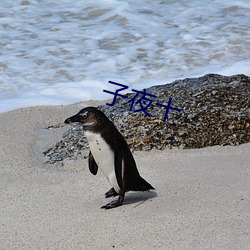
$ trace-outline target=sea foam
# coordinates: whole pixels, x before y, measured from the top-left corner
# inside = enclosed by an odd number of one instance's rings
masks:
[[[67,104],[87,100],[95,100],[112,98],[104,89],[115,91],[115,87],[107,82],[113,81],[129,86],[128,92],[133,88],[138,90],[154,85],[168,83],[176,79],[199,76],[209,73],[218,73],[226,75],[241,74],[250,75],[250,33],[249,24],[250,2],[242,1],[218,0],[212,1],[208,0],[172,1],[121,1],[109,0],[95,1],[77,0],[73,2],[68,0],[58,1],[43,0],[39,1],[14,1],[2,0],[0,8],[0,33],[1,37],[0,60],[1,79],[0,84],[0,112],[37,105],[56,105]]]

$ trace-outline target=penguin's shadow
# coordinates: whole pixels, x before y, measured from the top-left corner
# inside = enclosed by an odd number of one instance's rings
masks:
[[[125,197],[123,205],[135,204],[134,208],[142,204],[148,200],[157,197],[157,193],[154,191],[147,191],[143,192],[135,192],[127,193]]]

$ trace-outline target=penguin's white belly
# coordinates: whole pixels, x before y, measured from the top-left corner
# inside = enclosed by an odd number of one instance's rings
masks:
[[[100,134],[94,133],[87,131],[86,130],[85,134],[87,138],[90,148],[91,151],[96,163],[103,173],[104,175],[108,180],[112,187],[114,187],[115,190],[118,194],[120,189],[116,178],[114,160],[114,153],[113,151],[103,138],[102,138]]]

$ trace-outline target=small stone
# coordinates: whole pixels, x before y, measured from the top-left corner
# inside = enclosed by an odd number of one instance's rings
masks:
[[[186,132],[182,130],[181,131],[180,130],[178,134],[180,135],[178,136],[182,136],[186,134]]]

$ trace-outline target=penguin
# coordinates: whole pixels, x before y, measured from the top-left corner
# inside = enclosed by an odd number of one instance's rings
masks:
[[[76,122],[80,123],[82,126],[90,148],[88,163],[90,172],[95,176],[100,168],[106,178],[112,187],[109,191],[105,193],[105,198],[118,196],[118,199],[111,202],[101,207],[104,209],[111,209],[122,205],[125,197],[125,193],[129,191],[147,191],[155,189],[148,182],[141,177],[137,168],[136,163],[127,143],[124,138],[114,125],[103,112],[94,107],[86,107],[81,110],[75,115],[66,119],[64,123],[68,124]]]

